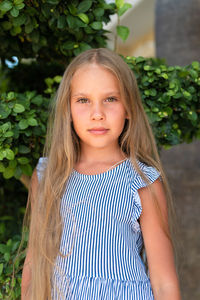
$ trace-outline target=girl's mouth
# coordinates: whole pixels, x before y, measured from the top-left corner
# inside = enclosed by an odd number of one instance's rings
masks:
[[[93,129],[89,129],[88,131],[93,134],[98,135],[106,134],[107,133],[109,129],[103,128],[91,128]]]

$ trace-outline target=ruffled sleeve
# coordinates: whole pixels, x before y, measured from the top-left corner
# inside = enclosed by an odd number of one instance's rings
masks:
[[[47,157],[40,157],[37,164],[36,169],[39,182],[42,178],[42,176],[47,164]]]
[[[131,190],[133,194],[134,206],[134,214],[132,218],[133,227],[136,231],[140,230],[140,228],[139,224],[137,220],[138,220],[141,214],[142,210],[141,200],[138,191],[139,189],[147,186],[147,184],[135,170],[134,174],[133,179],[131,183]],[[152,183],[159,178],[161,180],[160,174],[154,167],[148,166],[146,164],[139,162],[138,163],[138,164],[142,172],[146,175],[150,182],[150,184]]]

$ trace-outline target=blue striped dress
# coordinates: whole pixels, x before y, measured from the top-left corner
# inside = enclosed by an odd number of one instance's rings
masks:
[[[104,173],[92,175],[86,175],[73,170],[66,184],[66,189],[62,198],[60,210],[63,226],[60,248],[61,255],[59,254],[56,259],[52,277],[52,296],[53,300],[69,299],[78,300],[100,300],[107,299],[112,300],[116,299],[121,300],[150,300],[154,299],[149,277],[145,270],[145,267],[140,255],[140,251],[143,244],[142,234],[138,220],[142,211],[141,203],[137,189],[147,186],[134,168],[130,159],[127,159],[120,164]],[[152,184],[160,175],[156,169],[139,162],[139,166],[149,179]],[[47,158],[40,158],[37,167],[37,173],[40,180]]]

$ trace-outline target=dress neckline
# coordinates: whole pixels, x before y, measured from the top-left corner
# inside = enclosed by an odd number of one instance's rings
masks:
[[[83,179],[93,179],[104,178],[108,175],[113,174],[119,169],[129,160],[131,160],[128,157],[127,158],[123,160],[123,161],[119,163],[114,167],[113,166],[109,168],[105,171],[100,173],[94,174],[86,174],[80,173],[75,169],[73,168],[72,174],[74,174],[74,175]]]

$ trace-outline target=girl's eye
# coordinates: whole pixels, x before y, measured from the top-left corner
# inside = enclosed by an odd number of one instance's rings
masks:
[[[111,102],[117,101],[117,98],[113,97],[108,97],[106,100],[106,101]]]
[[[76,101],[82,103],[87,103],[88,99],[86,98],[81,98]]]

